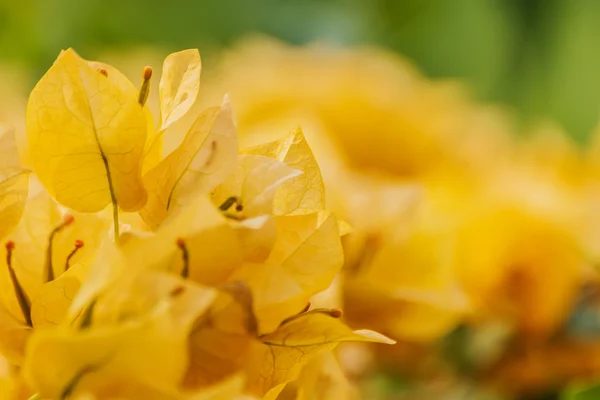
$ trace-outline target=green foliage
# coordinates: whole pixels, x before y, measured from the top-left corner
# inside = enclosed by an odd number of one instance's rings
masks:
[[[595,400],[600,399],[600,384],[596,384],[585,386],[578,385],[566,390],[561,397],[561,400]]]

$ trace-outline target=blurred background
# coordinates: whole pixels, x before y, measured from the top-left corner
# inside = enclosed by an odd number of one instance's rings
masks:
[[[593,0],[263,0],[256,1],[236,0],[207,1],[117,0],[29,0],[11,1],[0,1],[0,61],[16,63],[31,70],[30,85],[39,77],[61,48],[72,46],[89,59],[106,49],[155,46],[169,50],[199,46],[205,58],[212,52],[250,33],[264,33],[298,45],[318,40],[342,45],[377,44],[404,54],[429,76],[460,78],[466,81],[478,99],[507,104],[516,111],[520,121],[526,124],[549,117],[560,122],[571,135],[582,143],[594,127],[598,116],[597,106],[600,100],[600,54],[596,45],[600,36],[600,2]]]

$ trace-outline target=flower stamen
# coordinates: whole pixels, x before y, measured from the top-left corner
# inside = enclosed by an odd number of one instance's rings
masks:
[[[12,265],[12,254],[16,244],[12,241],[8,241],[5,246],[7,252],[6,257],[6,261],[10,277],[17,299],[20,308],[26,323],[29,327],[33,327],[31,316],[31,304],[29,299],[25,291],[18,280],[16,273]]]
[[[243,211],[243,206],[239,197],[235,196],[230,196],[232,197],[227,198],[219,207],[220,210],[224,212],[229,210],[234,204],[236,205],[235,210],[239,212]]]
[[[143,107],[147,100],[149,94],[150,86],[150,82],[152,75],[152,69],[149,65],[143,68],[142,77],[143,78],[139,92],[138,103]]]
[[[186,290],[185,286],[181,285],[180,286],[176,286],[170,293],[170,296],[173,298],[177,297],[183,294]]]
[[[84,242],[81,240],[75,240],[73,249],[69,254],[66,259],[64,272],[68,271],[70,267],[70,262],[74,255],[83,247],[84,247]]]
[[[53,229],[49,236],[47,250],[46,249],[45,272],[45,282],[50,282],[54,280],[55,276],[53,267],[52,263],[52,259],[53,243],[55,235],[66,227],[70,225],[74,222],[74,218],[71,214],[67,214],[61,223]]]
[[[183,265],[181,272],[181,276],[186,280],[189,276],[189,253],[186,245],[184,240],[182,238],[178,238],[176,242],[177,245],[181,251],[182,255]]]
[[[245,215],[240,215],[229,211],[235,203],[235,211],[239,213],[245,209],[242,203],[240,198],[236,196],[231,196],[224,201],[219,207],[221,211],[226,218],[231,219],[238,221],[242,221],[245,219]]]

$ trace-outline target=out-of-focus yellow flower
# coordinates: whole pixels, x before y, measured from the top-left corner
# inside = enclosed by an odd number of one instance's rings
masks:
[[[230,92],[238,120],[242,146],[258,143],[280,132],[281,126],[302,124],[326,175],[329,173],[323,151],[323,140],[329,140],[339,146],[346,161],[354,168],[380,169],[402,177],[418,177],[450,168],[469,169],[489,162],[489,155],[501,153],[507,139],[505,121],[499,118],[496,111],[476,106],[468,100],[462,88],[452,83],[432,83],[421,76],[414,67],[397,55],[370,48],[348,50],[319,45],[294,48],[273,40],[259,38],[246,41],[224,55],[213,79],[204,89],[208,98],[221,96],[224,91]]]
[[[499,326],[497,334],[525,348],[537,344],[548,346],[551,337],[570,338],[569,325],[582,284],[598,276],[591,268],[599,253],[598,174],[597,145],[585,154],[558,129],[548,125],[538,127],[528,138],[511,138],[509,126],[497,111],[473,104],[458,85],[428,81],[399,57],[372,49],[344,50],[322,46],[292,47],[267,39],[252,39],[227,52],[207,89],[208,98],[218,98],[227,86],[239,119],[240,143],[249,145],[270,138],[284,127],[301,121],[322,169],[328,192],[327,203],[354,227],[351,235],[344,237],[346,267],[343,280],[344,304],[350,323],[368,324],[397,339],[430,344],[459,326],[484,337]],[[510,359],[510,351],[493,343],[491,373],[506,376],[502,355]],[[593,355],[583,363],[593,362]]]
[[[519,332],[531,337],[551,335],[565,321],[575,300],[577,291],[582,281],[584,268],[587,262],[581,235],[585,216],[577,192],[566,182],[547,175],[545,170],[538,171],[526,168],[513,168],[491,175],[489,184],[466,204],[469,209],[468,218],[458,231],[457,259],[456,264],[461,283],[478,310],[478,315],[502,319],[515,326]]]
[[[450,188],[432,186],[425,188],[411,187],[393,180],[374,176],[355,181],[356,189],[348,194],[347,205],[355,208],[349,210],[355,231],[347,237],[349,255],[346,277],[346,308],[350,319],[362,323],[375,324],[378,328],[395,338],[416,341],[432,341],[444,335],[462,319],[469,306],[461,292],[454,269],[455,245],[453,237],[459,212],[452,216],[444,213],[452,202],[456,208],[461,197]]]

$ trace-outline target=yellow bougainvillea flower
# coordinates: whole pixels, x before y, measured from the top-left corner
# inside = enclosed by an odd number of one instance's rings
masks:
[[[239,268],[243,261],[243,254],[240,250],[241,244],[235,230],[230,225],[228,220],[206,195],[201,195],[194,198],[185,206],[169,217],[158,229],[155,234],[148,235],[142,234],[131,237],[124,235],[128,240],[125,244],[126,256],[135,264],[145,263],[160,269],[168,269],[175,273],[186,277],[200,284],[217,285],[226,281],[235,269]],[[148,258],[148,253],[153,255],[151,262]]]
[[[342,342],[368,342],[392,344],[395,342],[373,331],[363,330],[352,331],[338,319],[341,314],[338,310],[323,310],[315,309],[283,321],[275,331],[265,335],[260,336],[261,343],[253,345],[249,353],[250,366],[247,370],[251,384],[248,390],[253,394],[262,395],[264,399],[275,399],[288,382],[297,379],[304,365],[311,357],[326,351],[330,351]]]
[[[280,186],[285,182],[301,174],[301,171],[292,169],[285,164],[270,157],[250,155],[240,155],[234,173],[214,190],[211,195],[215,204],[223,206],[228,211],[232,204],[227,207],[227,199],[235,200],[235,212],[240,214],[233,213],[231,218],[248,218],[263,215],[269,215],[273,213],[275,196]]]
[[[212,175],[199,173],[199,176],[189,170],[181,172],[191,175],[181,181],[180,189],[172,193],[176,203],[167,213],[166,208],[158,203],[149,202],[157,205],[156,213],[151,213],[152,207],[141,211],[152,227],[152,220],[160,214],[162,218],[167,217],[158,228],[154,237],[144,239],[139,237],[143,250],[138,250],[137,254],[143,254],[147,251],[152,251],[156,254],[163,252],[164,256],[176,260],[171,270],[178,271],[199,283],[213,285],[225,282],[234,270],[240,267],[244,260],[261,262],[267,257],[275,241],[275,224],[271,217],[274,197],[279,185],[301,173],[272,158],[261,156],[241,155],[236,166],[236,152],[231,155],[230,165],[217,165],[226,172],[234,170],[225,180],[222,171],[215,169]],[[224,180],[212,193],[210,202],[202,192],[190,188],[200,189],[202,185],[201,180],[207,183],[221,175]],[[185,263],[180,255],[180,251],[185,251]],[[187,192],[179,190],[185,187],[189,188]],[[184,195],[188,197],[185,202],[181,201]],[[174,171],[165,166],[164,171]],[[176,156],[171,160],[182,160]],[[164,159],[169,162],[171,155]],[[156,260],[163,259],[157,255]],[[179,249],[174,245],[178,243]],[[161,168],[162,163],[156,168]]]
[[[376,314],[366,301],[377,298],[382,318],[371,318],[368,322],[389,321],[387,334],[422,341],[431,341],[447,333],[460,319],[467,307],[459,289],[452,263],[436,265],[441,255],[429,257],[422,253],[430,245],[445,254],[451,254],[453,226],[461,217],[451,211],[457,207],[465,212],[460,200],[469,196],[509,151],[508,125],[498,111],[475,105],[458,85],[445,82],[429,82],[401,57],[374,49],[331,49],[320,45],[293,47],[269,39],[254,39],[241,44],[234,50],[225,53],[219,66],[220,81],[209,83],[202,90],[219,97],[227,86],[238,117],[241,145],[253,145],[272,138],[287,124],[301,122],[311,127],[306,133],[323,171],[323,177],[327,187],[329,206],[354,228],[353,233],[344,239],[347,264],[351,269],[358,263],[367,267],[379,251],[387,251],[372,271],[369,284],[354,275],[347,282],[359,291],[348,290],[357,295],[351,306],[360,306],[357,313],[347,310],[351,320],[361,314],[368,318]],[[422,199],[436,205],[435,217],[418,222],[415,233],[410,233],[411,219],[419,213],[413,206],[415,186],[422,192]],[[407,276],[414,272],[411,278],[385,279],[386,272],[394,273],[404,261],[411,263]],[[403,248],[405,253],[395,250],[408,234],[421,237]],[[421,281],[429,279],[445,282],[444,289],[424,286]],[[447,227],[417,226],[435,222],[434,218],[447,220]],[[249,81],[243,77],[251,70],[255,79]],[[399,285],[392,291],[392,282]],[[425,262],[430,268],[420,268]],[[392,312],[402,308],[402,313]]]
[[[254,294],[254,308],[259,320],[259,332],[271,332],[283,319],[304,309],[311,296],[327,288],[343,265],[343,254],[337,220],[333,215],[314,213],[310,214],[276,218],[277,238],[269,257],[262,264],[248,263],[233,274],[233,278],[247,282]]]
[[[24,379],[37,398],[85,399],[134,398],[197,400],[225,400],[239,397],[275,399],[286,385],[299,377],[306,363],[343,342],[394,343],[385,336],[366,330],[353,331],[340,320],[341,310],[325,308],[310,309],[310,298],[331,286],[344,261],[340,235],[349,228],[326,209],[323,177],[313,153],[299,128],[282,139],[238,153],[237,128],[227,96],[220,106],[203,110],[174,151],[162,158],[163,134],[189,112],[198,97],[201,63],[197,50],[174,53],[166,58],[159,87],[160,115],[156,124],[146,104],[153,70],[146,66],[139,90],[115,68],[99,62],[82,60],[72,49],[64,50],[32,91],[27,110],[27,132],[34,169],[45,189],[31,197],[20,223],[6,239],[6,275],[0,280],[3,290],[0,294],[0,350],[17,366],[16,379]],[[334,374],[340,386],[345,388],[341,374],[324,358],[319,371]],[[114,242],[106,232],[110,221],[103,209],[112,203]],[[316,387],[318,376],[306,376],[304,390],[330,390]],[[119,212],[139,212],[125,217],[122,236]]]
[[[235,374],[242,373],[246,381],[244,393],[260,397],[273,398],[289,382],[297,378],[303,366],[312,356],[333,348],[338,342],[359,341],[390,343],[389,339],[370,331],[353,331],[340,322],[341,311],[319,309],[286,318],[271,332],[259,336],[258,323],[253,310],[253,294],[244,282],[232,282],[219,287],[217,298],[214,290],[199,288],[194,292],[195,285],[163,272],[157,272],[139,264],[132,264],[126,253],[136,249],[125,244],[124,251],[114,248],[116,257],[110,262],[110,251],[103,251],[100,261],[95,264],[94,272],[71,307],[74,312],[84,303],[83,311],[75,314],[75,326],[85,325],[86,329],[79,330],[69,327],[59,335],[75,335],[70,339],[64,336],[57,344],[57,330],[36,332],[29,347],[30,351],[53,351],[63,345],[62,351],[74,352],[74,356],[66,357],[70,362],[60,384],[53,384],[54,391],[72,387],[63,380],[77,372],[73,364],[81,366],[80,359],[90,362],[88,354],[106,355],[110,347],[104,340],[130,343],[116,331],[119,337],[100,338],[93,342],[96,350],[85,355],[79,348],[75,337],[86,338],[87,345],[92,345],[85,333],[106,329],[106,335],[114,327],[129,326],[128,322],[150,317],[157,306],[157,299],[174,297],[170,318],[188,321],[193,315],[197,316],[189,333],[188,362],[180,365],[190,365],[184,375],[182,391],[205,390],[212,385]],[[146,393],[148,382],[121,372],[121,381],[115,379],[117,368],[137,372],[137,364],[125,365],[123,360],[91,372],[88,380],[81,379],[81,389],[103,394],[110,393]],[[36,376],[31,378],[41,391],[43,383],[37,379],[54,379],[57,375],[41,369],[32,363]],[[195,301],[211,307],[197,314],[189,310],[190,299],[184,296],[191,296]],[[152,388],[179,390],[172,383],[164,384],[162,380],[152,379]],[[143,342],[144,335],[152,335],[153,326],[144,325],[134,336]],[[131,364],[139,358],[147,362],[153,355],[135,356],[122,349]],[[35,338],[44,338],[54,341],[40,348]],[[98,373],[98,383],[90,376]],[[161,368],[169,367],[169,363],[161,363]],[[122,381],[122,374],[127,377],[127,383]],[[266,288],[273,292],[277,287]]]
[[[222,106],[210,108],[201,113],[179,147],[171,153],[144,176],[144,182],[149,194],[148,203],[139,213],[151,229],[156,229],[166,217],[168,210],[185,204],[185,198],[189,198],[195,195],[208,193],[231,173],[236,164],[237,151],[237,138],[235,124],[229,102],[226,97]]]
[[[417,226],[402,240],[383,242],[376,250],[371,259],[359,270],[347,277],[345,303],[348,309],[350,320],[375,327],[398,339],[421,342],[430,342],[440,338],[450,331],[463,319],[468,307],[467,301],[461,290],[453,269],[453,249],[448,233],[440,232],[424,226]]]
[[[185,275],[198,282],[212,285],[238,279],[249,283],[254,295],[256,309],[261,325],[267,330],[277,326],[281,320],[302,310],[312,295],[327,288],[341,267],[343,258],[337,219],[323,212],[314,212],[310,214],[272,217],[274,202],[281,184],[297,176],[299,172],[270,157],[246,154],[239,156],[239,162],[234,173],[212,192],[213,205],[209,205],[201,196],[167,220],[157,231],[156,237],[146,240],[146,248],[163,249],[175,262],[174,271],[187,271]],[[182,239],[187,259],[182,259],[175,245],[178,238]]]
[[[102,72],[112,82],[123,90],[129,92],[138,99],[138,103],[143,106],[147,122],[147,139],[144,147],[142,173],[144,174],[157,164],[162,158],[163,137],[166,129],[186,114],[196,99],[199,91],[201,66],[199,51],[195,49],[188,49],[168,55],[164,61],[159,87],[160,116],[156,127],[152,113],[146,105],[150,92],[151,80],[153,73],[152,68],[147,66],[143,69],[141,85],[139,89],[124,75],[115,68],[105,63],[93,61],[88,63],[92,68]]]
[[[303,196],[314,191],[317,197],[323,198],[322,181],[315,161],[299,130],[280,142],[267,144],[274,149],[265,153],[269,155],[242,154],[237,158],[235,148],[230,146],[233,151],[220,162],[211,162],[211,168],[203,173],[198,171],[194,172],[182,166],[179,170],[172,167],[171,163],[195,163],[194,156],[203,164],[210,158],[214,158],[215,143],[226,142],[235,143],[235,132],[227,102],[222,107],[210,109],[198,118],[203,129],[192,128],[190,136],[196,144],[190,146],[190,141],[186,139],[181,146],[161,162],[149,175],[155,176],[152,181],[172,190],[172,196],[165,190],[162,201],[160,192],[150,193],[147,205],[141,213],[152,228],[153,220],[162,221],[156,232],[156,239],[149,239],[150,247],[167,249],[166,253],[180,252],[173,244],[180,238],[188,256],[185,275],[200,283],[213,285],[224,282],[230,273],[241,266],[243,261],[261,263],[266,260],[275,244],[277,234],[277,225],[273,217],[279,199],[288,198],[299,207]],[[220,183],[211,193],[212,209],[202,197],[202,190],[196,191],[188,188],[202,189],[204,184],[209,190],[216,183]],[[303,172],[290,167],[285,160],[310,172],[313,176],[312,180],[302,180],[290,185],[286,185],[301,177]],[[177,206],[167,211],[165,204],[169,195]],[[325,206],[318,200],[312,204],[317,212]],[[179,260],[174,271],[182,271],[184,267]],[[157,179],[163,172],[173,178]],[[199,151],[195,153],[185,152],[191,148]],[[225,143],[215,148],[228,148]],[[184,203],[180,199],[184,194],[187,198]],[[307,205],[303,212],[310,211]]]
[[[26,206],[23,218],[15,230],[7,239],[3,262],[4,266],[0,279],[0,311],[3,317],[0,326],[0,350],[14,364],[21,364],[25,345],[31,329],[59,324],[65,316],[85,274],[86,264],[93,256],[95,250],[108,225],[101,219],[94,215],[87,214],[65,215],[47,193],[42,190],[30,197]]]
[[[86,307],[76,320],[53,329],[37,329],[28,347],[28,353],[24,367],[24,374],[42,397],[62,398],[75,393],[92,393],[100,398],[112,396],[135,397],[149,389],[176,393],[187,364],[187,335],[195,318],[211,304],[214,294],[212,289],[198,287],[173,276],[158,272],[146,271],[142,274],[124,275],[102,291]],[[57,360],[57,364],[48,369],[44,360]]]
[[[32,161],[37,174],[50,193],[65,206],[81,212],[92,212],[100,210],[112,202],[115,236],[119,236],[118,210],[137,211],[146,204],[147,194],[141,175],[156,166],[162,157],[162,140],[165,130],[188,112],[198,96],[201,65],[199,51],[191,49],[169,55],[164,62],[160,85],[161,115],[159,125],[155,128],[153,117],[145,103],[148,96],[152,71],[149,66],[143,70],[142,83],[139,90],[118,70],[104,63],[83,60],[71,49],[62,52],[54,64],[35,87],[29,99],[27,115],[27,132]],[[203,135],[201,131],[195,134],[196,138]]]
[[[219,78],[203,86],[204,93],[210,102],[227,92],[231,94],[239,125],[241,146],[246,147],[277,138],[283,128],[301,123],[324,170],[326,161],[325,142],[331,139],[353,168],[370,169],[374,168],[404,177],[420,177],[450,169],[457,172],[482,173],[472,169],[472,165],[484,165],[506,150],[508,125],[497,110],[479,106],[469,100],[465,89],[455,82],[431,82],[420,74],[413,65],[396,54],[373,48],[344,49],[331,47],[321,43],[307,46],[290,46],[274,39],[250,37],[224,53],[217,68]],[[317,129],[307,129],[310,123]],[[331,171],[324,171],[324,175],[328,177]],[[326,180],[327,185],[336,183]]]
[[[7,234],[11,232],[18,223],[22,215],[28,193],[28,180],[29,172],[21,167],[14,130],[4,126],[0,126],[0,234],[0,239],[4,238]]]
[[[32,91],[27,108],[27,133],[34,169],[40,180],[52,195],[65,206],[81,212],[92,212],[101,210],[110,203],[127,211],[136,211],[146,203],[146,192],[143,186],[140,167],[146,138],[146,119],[136,97],[116,85],[100,72],[92,68],[72,50],[68,49],[62,53]]]
[[[276,196],[273,213],[275,215],[292,215],[308,213],[325,209],[325,189],[319,167],[305,138],[301,128],[297,128],[286,137],[280,140],[268,143],[252,148],[244,150],[243,153],[271,157],[285,163],[291,167],[302,172],[302,174],[282,184]]]
[[[253,314],[252,297],[245,284],[234,282],[223,287],[219,296],[205,317],[199,319],[191,335],[190,342],[190,366],[186,374],[185,385],[191,388],[203,387],[243,370],[247,379],[245,393],[265,399],[274,399],[287,383],[297,379],[304,365],[319,354],[334,347],[339,343],[347,341],[393,343],[390,339],[371,331],[352,331],[339,320],[342,313],[338,310],[317,309],[286,318],[272,333],[257,335],[257,321]]]
[[[469,217],[458,230],[457,258],[456,263],[463,287],[479,311],[481,317],[492,315],[511,324],[528,337],[546,337],[556,331],[566,319],[572,307],[576,293],[582,281],[584,268],[587,262],[581,235],[585,215],[576,191],[562,180],[550,177],[542,171],[516,167],[512,170],[507,169],[495,175],[490,179],[492,183],[469,203]]]
[[[189,356],[190,362],[182,384],[188,389],[196,389],[211,385],[243,370],[250,347],[257,336],[257,323],[252,308],[252,295],[246,284],[238,281],[219,286],[217,297],[205,315],[197,320],[190,335],[189,344]]]
[[[430,188],[399,181],[393,177],[381,174],[352,173],[346,175],[344,199],[339,199],[339,207],[355,229],[352,234],[344,238],[344,248],[346,256],[346,272],[344,282],[344,303],[349,321],[374,327],[396,339],[417,342],[430,342],[440,338],[454,328],[461,321],[468,306],[454,271],[454,248],[452,230],[456,223],[444,213],[450,202],[457,216],[462,197],[449,189]]]

